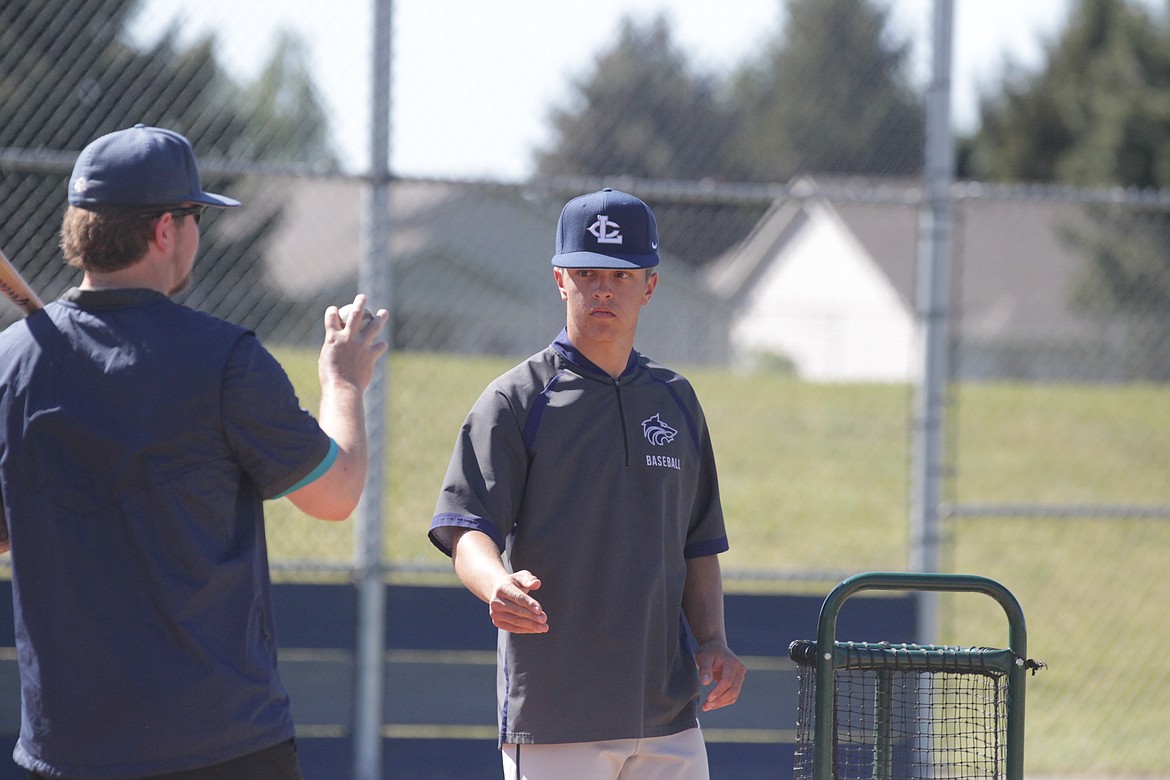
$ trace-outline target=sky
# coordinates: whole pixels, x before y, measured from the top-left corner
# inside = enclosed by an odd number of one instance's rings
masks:
[[[518,181],[531,173],[533,151],[546,142],[550,109],[563,104],[572,81],[588,73],[595,55],[612,44],[623,14],[645,20],[663,12],[671,21],[674,38],[697,71],[726,74],[777,33],[782,2],[774,0],[591,0],[586,4],[560,0],[394,0],[390,168],[398,175],[447,178],[488,177]],[[358,170],[368,158],[370,0],[208,0],[179,4],[164,0],[147,0],[134,34],[149,42],[181,13],[178,29],[187,40],[214,31],[224,63],[250,78],[269,54],[278,28],[289,28],[309,42],[315,77],[321,87],[347,167]],[[1028,69],[1042,61],[1043,45],[1062,29],[1071,0],[955,0],[955,26],[952,118],[957,130],[975,129],[979,94],[997,83],[1007,61]],[[925,85],[929,72],[932,0],[888,0],[893,34],[912,42],[912,76]]]

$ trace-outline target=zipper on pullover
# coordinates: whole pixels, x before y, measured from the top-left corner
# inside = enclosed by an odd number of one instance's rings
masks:
[[[621,391],[621,384],[620,379],[614,379],[613,382],[617,399],[622,441],[624,450],[624,462],[627,469],[630,465],[630,450],[628,440],[627,430]]]

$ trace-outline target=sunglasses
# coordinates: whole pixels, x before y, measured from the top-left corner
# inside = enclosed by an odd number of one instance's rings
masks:
[[[148,213],[143,216],[152,219],[160,217],[164,214],[170,213],[175,218],[189,215],[194,217],[194,221],[198,226],[206,206],[202,205],[195,205],[195,206],[166,209],[161,211]]]

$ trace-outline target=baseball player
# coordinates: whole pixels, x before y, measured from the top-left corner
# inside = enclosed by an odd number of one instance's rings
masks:
[[[432,541],[451,558],[464,586],[489,605],[489,616],[498,630],[498,718],[504,776],[510,780],[595,780],[706,779],[709,771],[697,714],[736,702],[746,669],[728,646],[724,627],[721,577],[717,554],[728,549],[711,442],[701,406],[686,379],[633,350],[638,317],[657,287],[658,235],[653,212],[635,196],[608,189],[572,199],[561,211],[552,263],[557,289],[566,306],[566,327],[550,346],[492,382],[471,409],[458,436],[429,532]]]

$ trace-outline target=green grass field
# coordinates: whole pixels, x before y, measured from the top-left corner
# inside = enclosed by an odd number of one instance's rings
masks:
[[[1170,519],[1066,519],[1030,517],[951,520],[946,523],[947,569],[997,578],[1018,597],[1028,618],[1031,655],[1051,666],[1029,681],[1027,766],[1030,774],[1077,773],[1164,775],[1170,763],[1170,661],[1160,650],[1170,642],[1170,623],[1163,616],[1170,588]],[[900,385],[811,385],[783,375],[749,375],[694,369],[687,372],[703,401],[713,435],[732,550],[722,558],[730,589],[776,589],[827,592],[833,583],[795,585],[733,576],[744,571],[861,571],[906,569],[912,391]],[[946,499],[965,504],[1001,504],[1170,506],[1170,389],[1165,386],[967,385],[955,391],[948,421],[951,474]],[[516,361],[397,353],[391,358],[388,402],[389,460],[385,477],[385,557],[392,565],[447,564],[424,537],[457,429],[484,384]],[[286,500],[270,503],[270,542],[276,562],[310,559],[345,564],[352,555],[352,523],[324,524],[298,516]],[[994,606],[958,596],[944,598],[943,641],[974,645],[1006,643],[1006,622]],[[317,405],[315,352],[278,351],[307,408]]]

